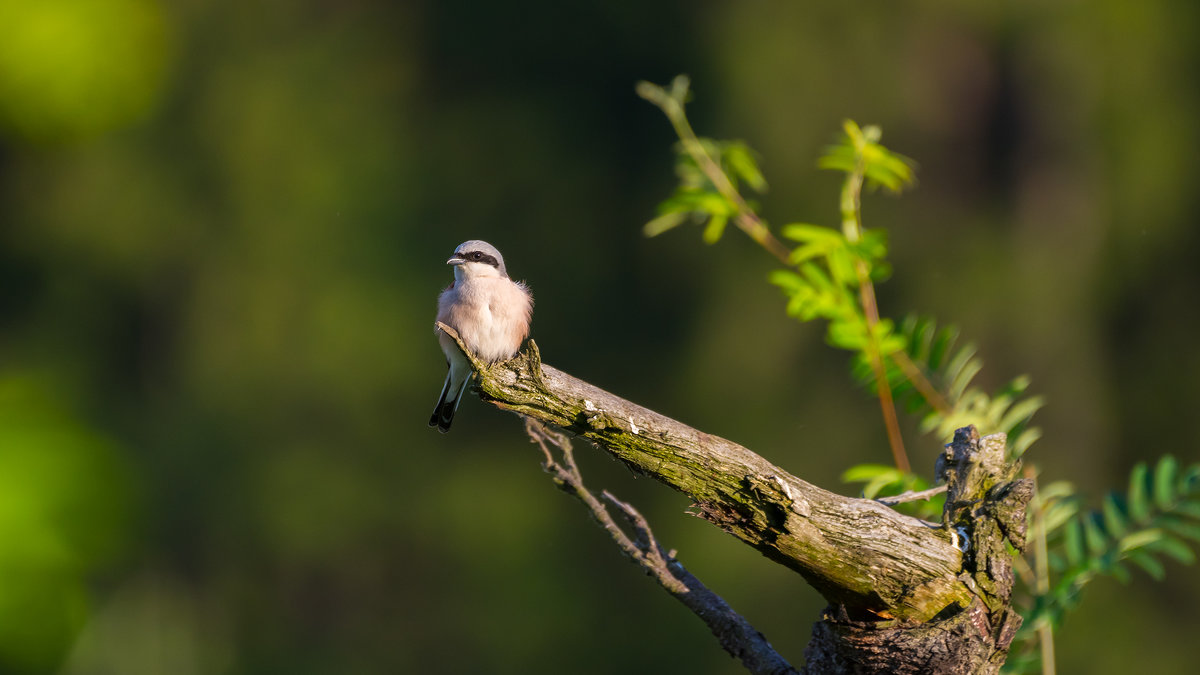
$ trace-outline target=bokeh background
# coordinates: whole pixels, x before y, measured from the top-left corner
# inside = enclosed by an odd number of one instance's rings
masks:
[[[1167,0],[867,3],[331,1],[0,0],[0,671],[18,673],[739,673],[702,625],[624,559],[574,502],[553,488],[515,418],[468,399],[448,436],[425,427],[445,370],[431,327],[436,293],[451,279],[443,260],[465,238],[489,239],[538,298],[533,331],[547,362],[669,415],[744,444],[818,485],[853,493],[837,476],[851,464],[889,458],[875,403],[847,377],[847,356],[823,345],[823,327],[788,320],[779,293],[765,282],[773,261],[738,235],[709,248],[692,229],[647,241],[638,229],[672,188],[672,132],[659,112],[633,95],[634,82],[690,73],[697,93],[691,116],[702,135],[743,138],[760,151],[772,191],[761,200],[769,222],[836,222],[838,177],[813,166],[845,117],[883,125],[885,144],[920,161],[920,188],[900,200],[876,195],[864,203],[867,225],[891,228],[896,275],[879,289],[885,314],[922,311],[959,324],[985,357],[984,384],[1027,373],[1050,404],[1037,417],[1046,434],[1029,455],[1048,479],[1069,479],[1093,497],[1124,484],[1133,463],[1167,453],[1197,461],[1200,299],[1199,4]],[[797,663],[823,602],[798,578],[685,512],[687,500],[581,447],[586,479],[639,505],[667,546]],[[1096,580],[1057,637],[1060,673],[1184,672],[1194,666],[1200,574],[1169,561],[1167,582]],[[914,465],[930,472],[938,441],[908,434]]]

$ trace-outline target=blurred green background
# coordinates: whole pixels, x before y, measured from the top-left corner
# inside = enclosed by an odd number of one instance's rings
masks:
[[[868,198],[866,224],[891,228],[896,276],[878,289],[885,314],[919,310],[960,325],[985,356],[985,385],[1027,372],[1050,403],[1037,417],[1046,434],[1029,454],[1049,479],[1070,479],[1092,496],[1123,485],[1133,463],[1168,452],[1195,462],[1200,280],[1199,95],[1200,5],[1181,1],[956,3],[628,2],[311,1],[0,0],[0,671],[19,673],[483,673],[740,672],[698,621],[625,560],[575,503],[553,488],[515,418],[468,399],[447,437],[425,427],[445,370],[431,327],[436,293],[451,279],[443,260],[465,238],[490,240],[538,298],[533,331],[547,362],[662,412],[744,444],[810,481],[838,491],[843,468],[889,457],[877,406],[847,377],[847,356],[822,345],[823,328],[787,319],[779,293],[765,282],[772,260],[737,235],[707,248],[693,229],[646,241],[639,228],[673,186],[670,128],[658,111],[633,95],[634,82],[690,73],[697,94],[691,117],[702,135],[743,138],[764,155],[767,220],[836,223],[839,176],[813,167],[845,117],[883,125],[885,144],[920,161],[920,188],[902,199]],[[685,564],[752,621],[796,664],[823,603],[799,578],[685,512],[687,500],[581,447],[586,479],[638,505]],[[1184,672],[1194,666],[1200,579],[1196,569],[1169,562],[1167,582],[1096,580],[1058,636],[1060,673]],[[909,433],[914,465],[929,473],[938,442]]]

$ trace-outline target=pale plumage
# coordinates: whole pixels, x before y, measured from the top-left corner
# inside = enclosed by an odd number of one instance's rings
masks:
[[[437,320],[454,328],[472,353],[480,360],[493,363],[514,356],[528,334],[533,302],[531,294],[524,284],[513,281],[508,277],[501,253],[487,242],[472,240],[459,245],[447,263],[454,265],[455,281],[439,296]],[[472,372],[471,366],[452,339],[438,331],[438,338],[447,359],[449,370],[439,401],[430,420],[430,426],[437,426],[442,433],[448,431]]]

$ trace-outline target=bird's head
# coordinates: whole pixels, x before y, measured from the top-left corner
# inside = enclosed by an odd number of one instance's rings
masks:
[[[455,266],[455,278],[459,281],[474,279],[494,277],[507,277],[504,261],[499,251],[493,246],[481,240],[470,240],[459,245],[455,250],[453,255],[447,260],[447,264]]]

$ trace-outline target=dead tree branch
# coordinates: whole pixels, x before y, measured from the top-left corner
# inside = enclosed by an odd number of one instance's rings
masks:
[[[896,618],[923,621],[934,616],[953,603],[965,607],[974,596],[958,575],[962,567],[962,554],[947,531],[896,512],[875,501],[842,496],[811,485],[736,443],[705,433],[630,402],[541,363],[537,345],[531,341],[514,359],[491,366],[475,361],[478,391],[486,402],[576,434],[619,459],[636,472],[654,478],[691,497],[702,517],[747,543],[771,559],[798,572],[832,604],[843,606],[856,617]],[[451,327],[439,325],[453,339],[460,340]]]
[[[586,488],[574,458],[571,444],[566,435],[552,430],[532,418],[526,418],[526,431],[546,456],[543,467],[559,488],[580,500],[587,508],[592,517],[609,535],[627,557],[640,566],[669,593],[705,622],[724,649],[741,662],[752,673],[783,675],[797,672],[746,619],[736,612],[720,597],[684,568],[672,552],[667,552],[655,538],[647,521],[635,508],[605,491],[602,496],[617,509],[633,530],[634,538],[630,537],[617,523],[603,502]],[[562,460],[556,460],[549,446],[557,447]]]
[[[532,341],[512,360],[490,366],[471,358],[482,400],[582,438],[631,467],[691,497],[701,516],[783,565],[797,571],[830,602],[807,647],[804,673],[926,673],[997,674],[1021,619],[1010,607],[1013,572],[1008,547],[1024,547],[1025,506],[1032,494],[1032,482],[1015,478],[1016,465],[1006,463],[1003,433],[981,439],[973,427],[960,429],[938,463],[937,476],[949,486],[941,526],[899,514],[874,500],[848,498],[808,484],[740,445],[702,432],[623,399],[541,363],[537,346]],[[681,601],[695,588],[678,563],[660,549],[643,518],[608,495],[632,526],[637,541],[622,532],[610,515],[599,519],[630,557],[650,570],[666,568],[665,588],[688,587]],[[463,346],[455,331],[439,323],[439,328]],[[591,495],[591,501],[607,514],[604,504]]]

